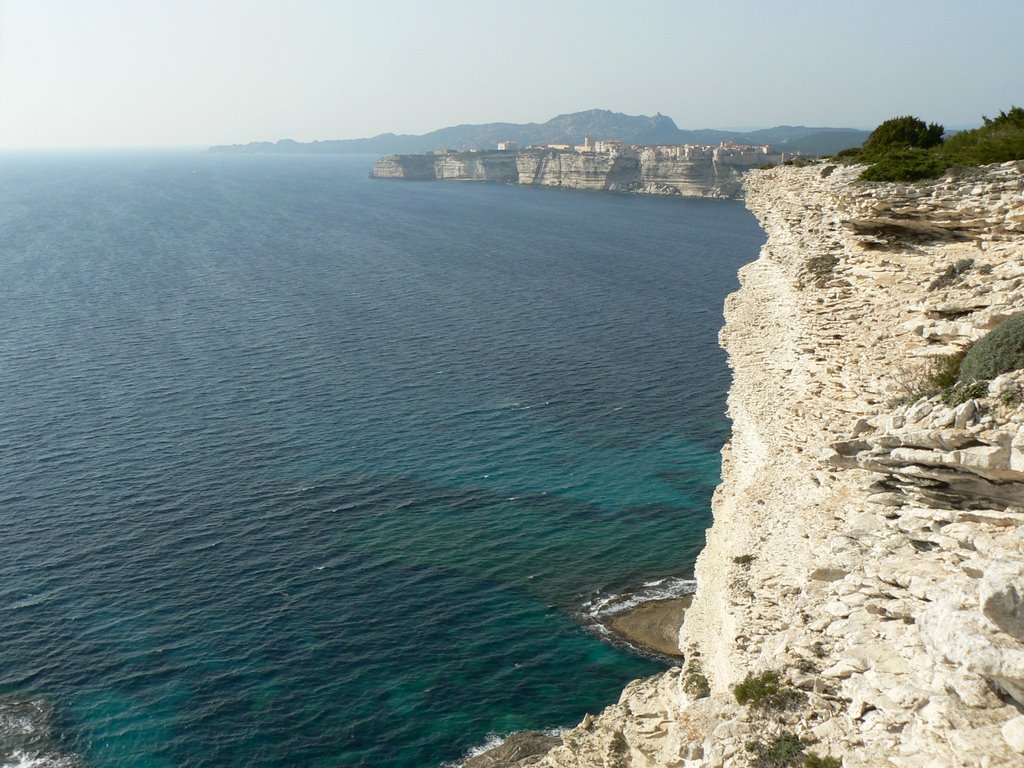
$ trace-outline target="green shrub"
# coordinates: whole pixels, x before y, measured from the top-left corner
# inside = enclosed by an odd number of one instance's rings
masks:
[[[926,375],[926,381],[933,394],[953,387],[958,381],[960,367],[965,353],[961,352],[951,355],[934,359],[927,370]]]
[[[756,559],[754,555],[748,554],[743,555],[739,556],[733,558],[733,562],[739,565],[744,566],[749,565]]]
[[[1003,322],[971,346],[964,356],[958,368],[957,381],[965,385],[988,380],[1007,372],[1024,368],[1024,315]]]
[[[746,743],[746,749],[755,756],[751,765],[755,768],[784,768],[798,765],[802,762],[802,758],[805,745],[796,734],[789,731],[784,731],[770,740],[760,740]]]
[[[912,403],[923,397],[931,397],[938,394],[945,394],[957,386],[960,364],[964,356],[964,351],[955,354],[934,359],[922,370],[914,376],[903,383],[904,393],[889,403],[890,407]]]
[[[841,758],[830,756],[820,756],[814,753],[808,753],[804,760],[804,764],[805,768],[842,768],[842,762]]]
[[[615,731],[612,736],[609,743],[609,751],[615,756],[621,759],[625,757],[629,752],[629,745],[621,731]]]
[[[744,680],[734,687],[734,696],[739,704],[746,705],[759,709],[785,709],[796,697],[796,692],[785,687],[778,672],[769,670],[757,675],[749,672]]]
[[[826,254],[809,258],[805,261],[804,266],[807,273],[818,279],[823,279],[832,273],[834,269],[839,263],[839,259],[835,256],[831,254]]]
[[[962,276],[972,268],[975,261],[971,258],[964,258],[948,266],[945,272],[937,278],[928,286],[928,290],[935,290],[939,288],[946,287],[962,279]]]
[[[695,661],[687,665],[687,668],[684,676],[683,687],[686,692],[695,699],[706,698],[710,696],[710,687],[709,682],[702,670],[701,665]]]
[[[896,148],[864,158],[873,160],[873,164],[863,171],[860,176],[861,180],[894,182],[903,181],[916,181],[936,178],[941,176],[947,165],[934,153],[924,149],[914,148]]]
[[[994,119],[983,117],[983,126],[977,129],[961,132],[949,137],[942,147],[942,153],[950,164],[976,165],[1024,159],[1024,109],[1012,106],[1008,112],[1002,112]]]
[[[951,406],[957,406],[971,399],[980,398],[987,395],[988,385],[986,381],[977,381],[968,384],[960,383],[954,385],[942,391],[942,399],[945,404]]]
[[[969,167],[1024,159],[1024,109],[1015,106],[991,119],[983,117],[983,127],[957,133],[943,140],[944,127],[934,123],[928,124],[916,117],[904,116],[885,121],[877,127],[860,150],[846,149],[834,156],[837,160],[872,163],[860,177],[868,181],[915,181],[940,177],[947,170]]]
[[[928,149],[942,143],[944,130],[943,126],[935,123],[929,124],[914,116],[902,116],[887,120],[876,127],[862,146],[860,156],[865,159],[887,154],[893,150],[912,149]]]

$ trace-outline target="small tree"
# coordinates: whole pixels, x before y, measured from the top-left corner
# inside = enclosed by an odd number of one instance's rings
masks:
[[[943,140],[944,127],[936,123],[927,124],[919,118],[912,116],[901,116],[884,121],[871,133],[862,148],[861,155],[865,158],[882,155],[891,150],[916,148],[927,149],[941,144]]]

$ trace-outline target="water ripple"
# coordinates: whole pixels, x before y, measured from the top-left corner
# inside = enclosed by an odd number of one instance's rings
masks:
[[[707,506],[717,478],[728,373],[716,344],[721,305],[739,264],[753,258],[762,236],[738,204],[560,193],[493,186],[379,184],[366,179],[366,158],[69,155],[0,156],[0,289],[5,335],[0,354],[0,541],[0,765],[178,766],[311,764],[408,768],[456,759],[491,734],[570,723],[614,700],[625,680],[658,669],[583,632],[576,619],[585,600],[668,575],[686,578],[709,521]]]

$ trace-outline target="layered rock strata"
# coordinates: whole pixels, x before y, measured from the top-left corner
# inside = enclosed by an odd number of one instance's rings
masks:
[[[743,174],[755,165],[744,162],[728,162],[712,157],[689,159],[649,157],[632,154],[619,155],[540,149],[526,149],[517,151],[483,151],[442,154],[390,155],[377,159],[371,173],[372,177],[381,179],[482,181],[566,188],[701,197],[735,198],[741,196]]]
[[[855,181],[860,168],[815,166],[750,173],[746,202],[769,236],[758,259],[740,270],[741,289],[727,299],[722,340],[735,376],[728,403],[734,431],[723,453],[723,480],[713,499],[714,522],[696,568],[698,591],[679,635],[685,666],[626,687],[619,702],[563,734],[563,743],[528,763],[549,768],[742,766],[752,764],[757,750],[791,733],[812,753],[837,758],[845,768],[970,766],[996,768],[1024,763],[1024,370],[1002,375],[956,406],[917,393],[930,361],[966,346],[1004,318],[1024,314],[1024,163],[1010,163],[923,185],[866,185]],[[732,689],[750,673],[778,672],[781,708],[739,705]],[[704,678],[711,693],[700,699]]]

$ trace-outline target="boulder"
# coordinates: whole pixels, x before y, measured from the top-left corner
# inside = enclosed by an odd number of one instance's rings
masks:
[[[1003,559],[992,562],[985,570],[979,586],[979,596],[982,613],[997,627],[1019,641],[1024,641],[1024,561],[1012,561]]]

